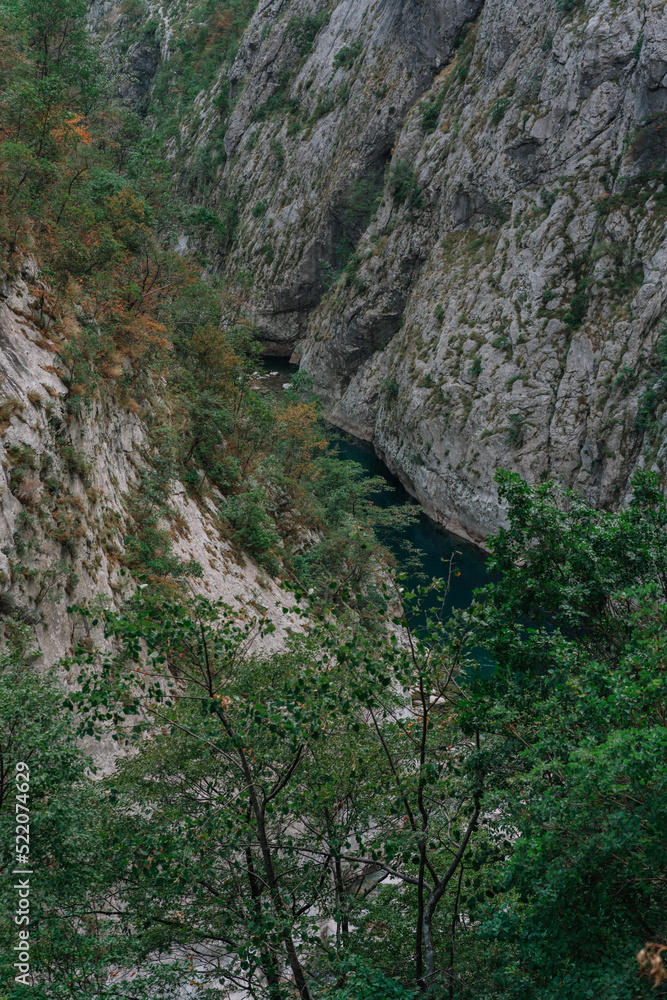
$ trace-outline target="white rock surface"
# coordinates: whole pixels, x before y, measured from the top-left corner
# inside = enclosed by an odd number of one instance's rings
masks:
[[[67,390],[57,373],[61,365],[44,334],[30,317],[36,303],[25,279],[5,284],[0,304],[0,404],[13,411],[0,432],[0,588],[34,623],[45,666],[54,663],[69,652],[74,638],[80,635],[85,622],[67,612],[68,605],[100,599],[113,606],[133,592],[135,583],[119,562],[128,517],[127,498],[146,465],[147,428],[138,415],[97,398],[76,417],[64,407]],[[279,648],[289,629],[299,629],[299,617],[282,611],[295,603],[260,567],[222,536],[214,508],[196,504],[178,481],[168,502],[175,515],[170,525],[175,555],[201,563],[204,577],[192,580],[191,586],[213,599],[221,599],[245,613],[265,614],[276,624],[276,631],[262,640],[265,648]],[[46,454],[52,456],[52,469],[31,471],[18,482],[10,482],[17,448],[28,448],[41,465]],[[44,480],[50,475],[59,481],[57,522],[46,512]],[[72,448],[88,465],[87,484],[63,461],[63,449]]]

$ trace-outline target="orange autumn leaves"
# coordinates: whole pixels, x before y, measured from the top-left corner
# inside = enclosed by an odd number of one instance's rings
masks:
[[[312,473],[312,462],[315,456],[326,448],[327,440],[323,437],[318,422],[315,403],[299,402],[288,402],[276,414],[276,435],[281,444],[286,469],[297,481],[305,475]]]
[[[226,395],[230,395],[236,392],[243,370],[243,361],[233,350],[224,334],[211,323],[194,332],[191,342],[191,348],[196,356],[200,375],[204,383],[212,386]]]
[[[95,322],[108,332],[118,353],[135,362],[150,353],[153,366],[170,347],[168,333],[159,315],[165,300],[193,279],[186,262],[176,255],[159,247],[153,236],[145,203],[130,186],[126,186],[104,198],[99,212],[74,200],[60,208],[59,219],[43,223],[42,246],[48,247],[62,308],[66,309],[69,301],[78,299]]]
[[[187,283],[196,279],[183,259],[159,242],[146,200],[114,170],[118,131],[122,132],[122,122],[106,111],[85,113],[72,106],[77,94],[69,87],[31,80],[31,68],[15,38],[8,35],[0,43],[0,255],[6,266],[28,254],[36,256],[41,269],[41,279],[50,286],[40,293],[42,311],[56,320],[56,329],[75,340],[63,346],[64,359],[87,357],[94,368],[99,362],[116,371],[118,355],[135,362],[149,354],[153,364],[171,347],[162,316],[166,303]],[[108,191],[99,188],[99,175],[108,178]],[[85,315],[82,327],[72,317]]]
[[[72,113],[62,110],[61,115],[65,118],[50,130],[54,139],[60,142],[73,143],[83,142],[86,146],[92,144],[93,139],[87,123],[83,115],[77,112]]]
[[[293,480],[297,481],[307,475],[313,474],[312,461],[326,447],[328,441],[322,436],[315,403],[289,400],[281,402],[275,411],[271,428],[263,445],[256,449],[253,463],[261,461],[263,452],[268,453],[278,450],[282,457],[285,469]],[[203,385],[219,393],[231,402],[237,416],[239,437],[243,439],[243,422],[249,418],[244,415],[247,391],[246,364],[241,356],[235,352],[224,332],[210,323],[194,332],[189,345],[196,359],[198,375]],[[228,443],[233,452],[235,443],[233,439]]]

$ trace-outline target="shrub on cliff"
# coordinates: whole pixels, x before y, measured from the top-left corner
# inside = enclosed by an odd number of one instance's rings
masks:
[[[399,159],[392,162],[388,170],[387,179],[388,189],[397,205],[405,204],[410,208],[417,208],[421,206],[421,194],[414,169],[408,161]]]

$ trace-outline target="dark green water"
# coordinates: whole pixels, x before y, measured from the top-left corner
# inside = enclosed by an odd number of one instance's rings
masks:
[[[411,590],[419,584],[430,583],[433,578],[446,578],[449,574],[449,563],[453,556],[453,567],[459,575],[452,574],[450,591],[445,606],[445,613],[453,607],[465,608],[471,603],[474,589],[483,586],[489,579],[486,569],[486,558],[479,549],[442,528],[422,512],[417,520],[404,529],[395,531],[383,537],[382,541],[393,554],[399,567],[408,573],[407,585]],[[370,476],[382,476],[387,483],[387,490],[373,496],[373,502],[384,508],[415,503],[396,477],[392,476],[369,444],[338,435],[332,443],[336,446],[341,459],[354,461],[363,466]]]
[[[471,603],[474,589],[482,586],[490,580],[486,567],[486,557],[479,549],[443,529],[422,512],[416,521],[407,527],[384,535],[382,541],[393,554],[399,567],[407,572],[407,588],[412,589],[421,584],[430,583],[433,578],[448,577],[450,558],[459,575],[452,575],[450,591],[445,606],[445,613],[453,608],[465,608]],[[331,442],[342,460],[355,461],[371,476],[382,476],[387,484],[387,489],[373,496],[372,501],[382,508],[415,503],[396,477],[392,476],[370,445],[336,433]],[[278,391],[298,369],[283,358],[265,358],[262,366],[266,372],[279,372],[272,387]],[[408,556],[408,550],[419,550],[418,558]]]

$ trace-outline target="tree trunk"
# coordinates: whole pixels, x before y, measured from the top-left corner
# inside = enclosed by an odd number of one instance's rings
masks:
[[[343,878],[341,861],[339,856],[334,857],[336,892],[340,917],[340,926],[344,940],[349,934],[349,922],[347,910],[347,901],[345,897],[345,890]]]
[[[459,865],[459,878],[456,897],[453,911],[450,944],[450,961],[448,973],[449,979],[449,1000],[453,1000],[454,992],[454,970],[456,925],[458,917],[458,910],[461,891],[463,872],[463,864]]]
[[[479,793],[474,798],[474,810],[456,854],[445,875],[431,892],[424,908],[423,925],[425,977],[430,989],[432,985],[435,973],[435,957],[432,926],[433,918],[437,905],[444,894],[462,859],[479,816],[481,806]]]
[[[273,864],[273,859],[266,830],[265,811],[259,799],[253,777],[242,745],[237,742],[235,734],[224,712],[216,706],[214,710],[229,736],[237,743],[240,766],[245,778],[248,795],[255,820],[259,844],[266,881],[274,908],[279,921],[284,922],[284,929],[281,934],[287,953],[288,960],[294,979],[301,1000],[312,1000],[307,985],[303,968],[300,963],[291,933],[288,929],[288,912],[278,885]]]
[[[287,922],[288,912],[278,885],[273,864],[273,859],[266,832],[264,811],[260,805],[253,787],[250,787],[250,792],[256,822],[266,879],[277,916],[280,920]],[[286,927],[282,933],[283,941],[286,947],[288,960],[301,1000],[311,1000],[303,969],[299,960],[291,933]]]
[[[424,978],[423,946],[425,942],[424,929],[424,886],[425,864],[425,844],[422,838],[420,845],[420,858],[418,882],[418,901],[417,926],[415,948],[415,970],[416,980],[419,988],[422,993],[427,992],[427,983]]]
[[[263,944],[260,949],[262,969],[266,979],[271,1000],[280,1000],[281,995],[280,988],[280,976],[275,957]],[[258,923],[261,929],[263,922],[263,918],[261,901],[262,889],[254,869],[254,861],[251,848],[247,846],[246,851],[246,860],[248,871],[248,877],[253,905]]]

